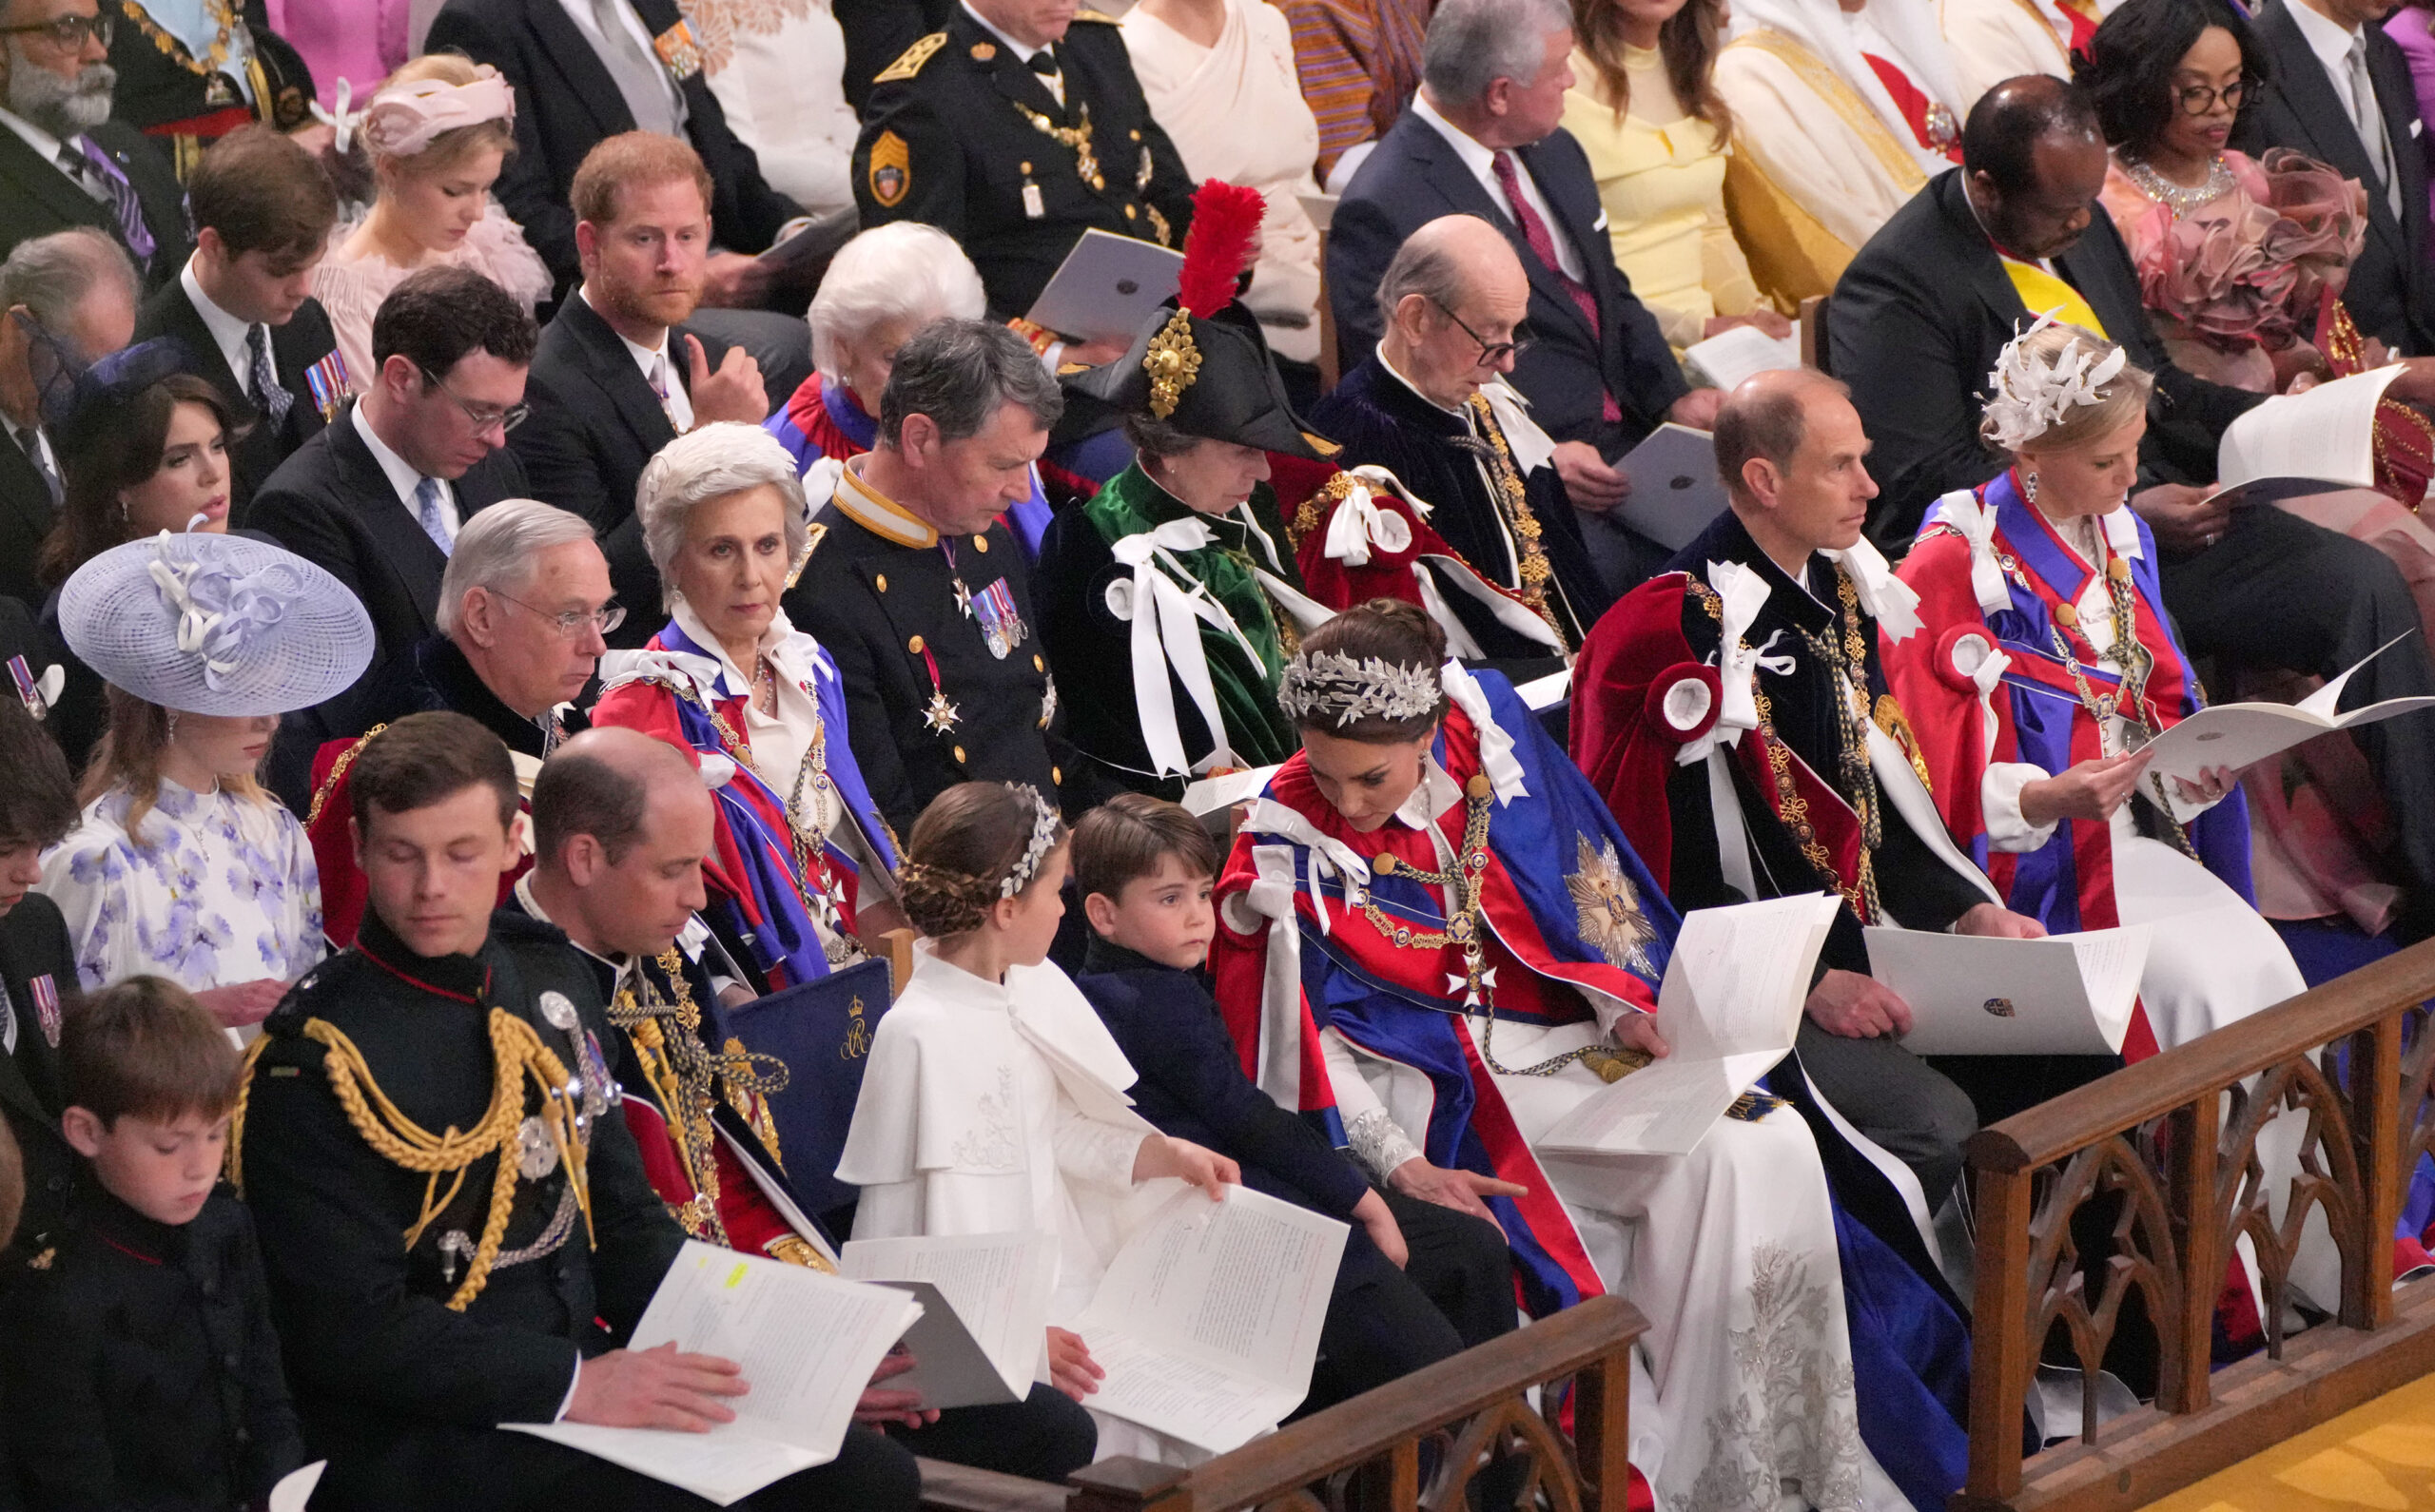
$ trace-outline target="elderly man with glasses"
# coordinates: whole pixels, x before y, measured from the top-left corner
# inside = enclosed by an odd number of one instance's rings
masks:
[[[116,71],[107,61],[114,23],[89,0],[8,0],[0,5],[0,257],[22,242],[78,226],[92,226],[118,241],[153,285],[175,275],[190,249],[178,183],[163,148],[131,125],[112,119]]]
[[[613,602],[607,561],[582,517],[533,499],[516,497],[494,504],[468,521],[456,541],[439,587],[437,630],[413,647],[399,704],[381,712],[381,722],[360,736],[325,741],[312,759],[313,793],[306,828],[321,870],[325,928],[336,949],[352,942],[364,902],[363,876],[356,859],[347,777],[358,751],[386,722],[415,711],[448,710],[473,718],[507,745],[527,800],[541,763],[568,737],[590,727],[575,704],[594,676],[608,635],[625,620],[626,609]],[[527,865],[521,859],[502,882],[502,897]]]
[[[443,593],[443,577],[462,531],[479,509],[531,494],[523,467],[505,437],[525,417],[525,378],[538,339],[534,321],[514,298],[471,270],[443,266],[417,272],[394,289],[374,319],[371,348],[377,368],[349,410],[278,467],[235,523],[268,535],[338,577],[363,602],[377,630],[374,662],[350,694],[289,719],[272,758],[272,786],[293,804],[309,794],[308,765],[321,742],[355,737],[418,705],[416,648],[437,630],[445,631],[456,602]]]
[[[1403,242],[1377,284],[1375,319],[1383,331],[1373,351],[1310,412],[1313,425],[1343,447],[1334,460],[1343,467],[1383,466],[1430,507],[1428,523],[1480,578],[1523,599],[1573,649],[1613,598],[1586,547],[1549,438],[1506,379],[1533,339],[1525,319],[1532,300],[1531,282],[1502,230],[1476,216],[1453,215],[1427,223]],[[1520,633],[1450,576],[1439,593],[1488,659],[1545,657],[1550,648]],[[1392,557],[1404,549],[1380,539],[1372,548]]]

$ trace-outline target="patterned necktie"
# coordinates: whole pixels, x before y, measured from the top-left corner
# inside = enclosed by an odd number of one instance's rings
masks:
[[[80,185],[111,209],[121,240],[138,263],[147,262],[155,251],[155,242],[146,223],[138,195],[118,164],[90,136],[80,136],[71,143],[61,144],[60,165]]]
[[[671,397],[671,373],[666,354],[654,354],[647,380],[672,430],[681,435],[685,431]]]
[[[2353,36],[2347,57],[2350,87],[2352,123],[2379,184],[2370,187],[2383,189],[2389,211],[2397,217],[2401,214],[2400,190],[2384,118],[2367,61],[2367,38],[2364,29]]]
[[[438,479],[426,476],[418,481],[414,495],[418,520],[423,530],[445,557],[451,553],[453,545],[442,510],[441,486]]]
[[[1534,255],[1546,269],[1554,274],[1584,316],[1594,339],[1601,336],[1601,322],[1597,301],[1591,290],[1564,272],[1549,227],[1527,199],[1520,184],[1518,162],[1510,151],[1499,150],[1492,157],[1493,170],[1506,200]],[[1622,418],[1620,407],[1611,395],[1602,393],[1602,421],[1614,422]]]
[[[256,324],[249,328],[247,342],[251,374],[249,396],[253,403],[267,417],[274,430],[282,424],[293,402],[293,395],[280,383],[271,353],[267,326]]]
[[[64,503],[64,486],[62,478],[49,461],[37,431],[30,427],[13,431],[16,441],[42,480],[55,510]]]

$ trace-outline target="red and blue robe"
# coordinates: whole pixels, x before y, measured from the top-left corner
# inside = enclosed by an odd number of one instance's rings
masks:
[[[635,728],[702,758],[721,757],[733,765],[734,775],[711,790],[718,808],[714,843],[703,871],[710,901],[704,916],[723,940],[739,942],[771,991],[827,976],[830,970],[813,911],[833,909],[832,933],[853,935],[860,878],[859,863],[830,835],[807,874],[796,859],[787,802],[720,729],[742,733],[749,692],[722,671],[715,703],[705,706],[687,679],[646,669],[607,688],[593,710],[593,723]],[[892,871],[899,862],[892,836],[872,802],[850,747],[842,681],[826,649],[816,649],[813,675],[801,686],[815,701],[827,731],[825,761],[846,821],[855,824],[870,854]],[[649,643],[646,651],[677,652],[719,666],[718,652],[697,646],[673,620]]]
[[[2094,570],[2019,493],[2009,471],[1967,495],[1996,510],[1993,548],[2011,602],[2003,610],[1984,611],[1973,587],[1971,545],[1938,502],[1898,574],[1919,593],[1924,632],[1880,648],[1890,682],[1909,713],[1947,830],[1986,872],[2015,911],[2036,918],[2053,934],[2118,926],[2111,828],[2106,822],[2066,819],[2039,850],[2022,853],[1993,850],[1981,804],[1981,782],[1990,762],[2030,763],[2052,774],[2105,754],[2098,722],[2082,702],[2071,665],[2055,650],[2059,606],[2078,604]],[[2152,534],[2133,514],[2140,554],[2119,553],[2130,569],[2137,637],[2153,657],[2141,709],[2123,711],[2159,734],[2204,706],[2204,693],[2165,611]],[[2238,787],[2186,826],[2192,849],[2209,871],[2251,903],[2249,817]],[[2120,672],[2063,624],[2058,630],[2094,697],[2118,694]],[[2154,1054],[2158,1043],[2143,1011],[2136,1011],[2121,1053],[2132,1062]],[[1983,693],[1974,673],[1991,652],[2009,658],[1997,681]]]
[[[846,459],[867,453],[875,446],[877,423],[844,384],[832,384],[816,372],[764,424],[764,429],[788,448],[802,475],[823,458]],[[1035,561],[1052,512],[1044,494],[1038,467],[1034,467],[1029,497],[1006,509],[1001,516],[1029,561]],[[815,508],[826,499],[814,498]]]

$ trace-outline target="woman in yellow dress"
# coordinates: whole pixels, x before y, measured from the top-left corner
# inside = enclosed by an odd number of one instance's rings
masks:
[[[1587,152],[1599,187],[1614,258],[1677,352],[1734,326],[1752,323],[1775,337],[1789,334],[1789,321],[1763,302],[1725,216],[1724,185],[1732,120],[1713,86],[1714,66],[1726,20],[1725,0],[1574,0],[1573,84],[1567,96],[1563,123]]]

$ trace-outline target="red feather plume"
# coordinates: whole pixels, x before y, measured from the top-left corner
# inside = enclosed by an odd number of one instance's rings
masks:
[[[1179,293],[1180,306],[1202,320],[1213,317],[1234,300],[1239,276],[1251,264],[1266,204],[1260,191],[1213,179],[1203,182],[1194,195],[1193,218],[1184,241]]]

